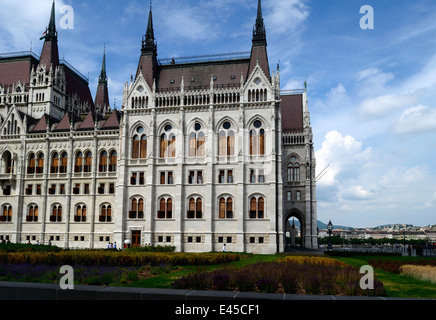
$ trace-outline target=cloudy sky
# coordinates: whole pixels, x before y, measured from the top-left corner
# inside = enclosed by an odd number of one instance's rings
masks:
[[[425,226],[436,222],[436,3],[432,0],[364,0],[360,1],[338,0],[263,0],[263,11],[267,30],[269,59],[272,70],[276,70],[279,62],[282,89],[302,88],[307,79],[309,104],[314,132],[318,174],[327,167],[317,184],[318,219],[327,223],[330,218],[334,224],[361,227],[395,223],[404,223]],[[123,1],[111,0],[84,1],[76,0],[56,0],[56,16],[59,33],[60,55],[90,79],[91,92],[95,94],[105,44],[111,103],[120,108],[123,85],[135,72],[138,62],[142,37],[146,29],[150,1],[138,0]],[[153,15],[159,58],[245,51],[250,51],[252,30],[256,15],[257,0],[184,0],[160,0],[153,2]],[[52,0],[0,0],[0,30],[2,37],[0,52],[11,52],[32,50],[39,56],[43,42],[38,40],[47,26]],[[362,29],[360,22],[365,13],[359,13],[362,5],[371,5],[374,15],[374,29]]]

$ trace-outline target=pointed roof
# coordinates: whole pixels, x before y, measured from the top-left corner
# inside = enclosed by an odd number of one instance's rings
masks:
[[[79,126],[77,129],[78,130],[93,130],[95,126],[94,117],[93,113],[91,112],[89,112],[83,121]]]
[[[57,132],[65,132],[70,131],[71,127],[71,124],[78,121],[78,118],[74,116],[74,115],[70,113],[66,113],[64,117],[62,119],[57,125],[55,129],[52,131]]]
[[[50,18],[49,25],[46,30],[43,37],[39,40],[45,39],[40,59],[40,65],[45,65],[47,69],[47,73],[50,69],[51,64],[55,69],[59,64],[59,55],[57,41],[57,33],[55,21],[55,2],[53,1]]]
[[[34,133],[39,133],[46,132],[48,127],[57,122],[56,119],[55,119],[47,114],[44,114],[38,122],[31,132]]]
[[[119,111],[118,110],[114,110],[109,117],[102,126],[101,129],[119,129],[120,123],[120,117],[121,115]]]

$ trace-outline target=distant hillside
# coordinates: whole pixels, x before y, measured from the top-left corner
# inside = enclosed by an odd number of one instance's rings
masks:
[[[322,222],[322,221],[317,220],[317,226],[319,230],[323,229],[327,229],[327,224]],[[348,230],[353,229],[352,227],[344,226],[333,225],[333,229],[344,229]],[[298,220],[296,218],[294,221],[296,227],[300,227],[300,224]],[[292,224],[292,220],[293,219],[289,220],[290,224]]]

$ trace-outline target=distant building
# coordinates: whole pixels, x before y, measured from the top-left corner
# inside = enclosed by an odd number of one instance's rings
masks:
[[[220,250],[225,242],[229,251],[272,253],[283,250],[285,243],[285,226],[290,217],[295,216],[302,225],[302,245],[309,248],[317,248],[315,161],[312,132],[306,90],[280,92],[280,70],[272,74],[268,62],[266,33],[260,0],[250,52],[178,59],[158,60],[151,8],[135,77],[124,88],[122,110],[110,110],[105,53],[95,99],[91,98],[88,80],[67,63],[59,60],[54,5],[40,58],[33,53],[4,55],[0,56],[0,135],[3,145],[0,149],[0,181],[3,192],[0,196],[0,238],[22,243],[39,241],[69,248],[105,248],[108,242],[124,243],[128,239],[132,245],[174,245],[178,251],[205,251]]]

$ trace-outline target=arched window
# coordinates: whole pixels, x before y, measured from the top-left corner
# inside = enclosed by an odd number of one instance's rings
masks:
[[[110,205],[105,204],[101,206],[100,214],[99,219],[100,222],[111,222],[111,213],[112,209],[111,205]]]
[[[253,127],[254,127],[250,132],[250,155],[264,155],[265,153],[265,131],[263,128],[263,123],[258,120],[254,122]]]
[[[106,151],[102,151],[100,154],[99,172],[107,172],[108,164],[108,153]]]
[[[30,205],[28,208],[28,213],[26,219],[27,222],[37,222],[38,220],[38,206],[36,205]]]
[[[77,205],[75,213],[74,220],[76,222],[86,222],[86,216],[87,210],[86,205],[80,205],[82,204],[78,205]]]
[[[232,219],[233,217],[233,199],[230,197],[221,197],[219,201],[219,218],[222,219]]]
[[[171,198],[165,199],[166,198],[162,198],[160,201],[160,204],[157,216],[158,216],[159,219],[172,219],[172,212],[173,202]]]
[[[53,173],[58,173],[59,171],[59,157],[58,153],[54,153],[52,156],[52,160],[50,172]]]
[[[116,172],[117,170],[117,153],[116,151],[112,151],[110,154],[109,165],[109,172]]]
[[[89,150],[85,155],[84,170],[82,170],[86,173],[90,173],[92,169],[92,154]]]
[[[264,205],[265,207],[264,198],[262,197],[257,197],[259,198],[253,197],[250,199],[250,203],[249,218],[252,219],[263,219],[264,217]]]
[[[29,155],[28,162],[27,173],[29,174],[33,174],[35,173],[36,165],[35,155],[36,154],[32,153]]]
[[[39,153],[38,160],[36,169],[36,173],[38,174],[42,174],[44,171],[44,155],[42,152],[40,155]]]
[[[81,173],[83,170],[83,156],[82,152],[78,152],[76,155],[75,168],[75,173]]]
[[[50,217],[50,222],[61,222],[62,220],[62,206],[60,205],[55,204],[54,206],[53,204],[52,211]]]
[[[235,153],[235,134],[233,130],[232,131],[232,126],[230,122],[225,122],[222,127],[222,128],[219,133],[219,156],[233,156]]]
[[[136,133],[134,136],[132,140],[132,159],[136,159],[140,158],[141,159],[145,159],[147,156],[147,137],[144,133],[144,128],[141,126],[136,129]]]
[[[196,198],[197,197],[192,197],[190,198],[189,199],[189,206],[187,212],[187,218],[190,219],[201,219],[203,210],[202,209],[202,200],[200,197]]]
[[[2,159],[3,173],[5,173],[9,174],[13,172],[13,162],[11,153],[8,151],[7,151],[2,155]]]
[[[298,162],[296,157],[292,157],[289,164],[287,168],[287,178],[288,182],[296,182],[300,181],[300,166]]]
[[[142,198],[136,199],[138,198],[133,198],[131,201],[131,209],[129,212],[129,218],[132,219],[143,219],[144,215],[144,201]]]
[[[204,157],[204,149],[205,137],[204,133],[200,131],[202,127],[200,123],[195,123],[194,128],[195,132],[192,132],[189,137],[189,157]]]
[[[171,125],[166,125],[165,127],[165,131],[166,132],[161,135],[160,144],[160,157],[163,158],[174,158],[175,156],[175,145],[176,139],[175,134],[171,131],[173,131],[173,129]]]
[[[0,217],[0,222],[11,222],[12,220],[12,206],[8,205],[3,205],[2,207],[2,211]]]
[[[68,161],[68,157],[67,153],[64,152],[61,157],[61,159],[59,171],[61,173],[67,173]]]

